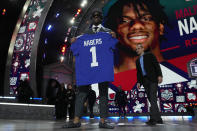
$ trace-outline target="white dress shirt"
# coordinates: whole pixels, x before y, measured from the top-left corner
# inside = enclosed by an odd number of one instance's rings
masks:
[[[93,32],[97,33],[97,32],[101,31],[99,30],[103,27],[100,23],[98,26],[93,25],[92,28]],[[98,27],[96,31],[95,32],[95,27]]]

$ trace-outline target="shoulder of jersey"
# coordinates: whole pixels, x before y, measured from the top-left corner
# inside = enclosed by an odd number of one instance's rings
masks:
[[[110,33],[108,32],[98,32],[98,34],[105,35],[110,35]]]
[[[90,34],[87,33],[77,36],[77,38],[88,37],[86,36],[96,35],[94,34]]]
[[[77,39],[82,37],[83,36],[85,35],[83,34],[84,35],[80,35],[76,37]]]
[[[106,32],[111,32],[112,30],[108,28],[104,27],[102,27],[105,31]]]
[[[99,32],[96,34],[83,34],[76,37],[78,39],[83,39],[85,37],[96,35],[102,35],[103,37],[103,35],[107,36],[111,36],[109,32]]]

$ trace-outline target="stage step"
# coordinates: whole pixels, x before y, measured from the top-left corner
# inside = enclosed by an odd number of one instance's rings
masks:
[[[54,105],[50,105],[36,104],[28,104],[16,103],[12,103],[0,102],[0,119],[24,119],[41,120],[54,120],[55,118],[55,109]]]

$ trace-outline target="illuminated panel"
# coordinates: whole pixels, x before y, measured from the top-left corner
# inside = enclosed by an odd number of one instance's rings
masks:
[[[38,22],[44,8],[46,4],[47,0],[31,0],[30,4],[28,7],[26,12],[24,16],[18,32],[14,46],[14,50],[13,52],[10,73],[10,95],[15,94],[15,90],[18,84],[18,81],[21,80],[25,79],[29,79],[30,63],[30,59],[32,48],[33,43],[36,29],[37,29]]]
[[[173,29],[166,25],[164,25],[164,29],[166,33],[163,34],[167,40],[161,42],[159,46],[160,50],[160,54],[154,52],[157,58],[160,62],[160,64],[163,74],[163,82],[159,85],[158,90],[158,104],[161,112],[166,113],[178,113],[180,114],[187,113],[187,106],[197,103],[197,89],[195,77],[191,78],[188,75],[187,67],[187,63],[192,59],[197,57],[197,24],[197,12],[196,14],[197,1],[191,0],[192,1],[184,0],[173,0],[175,1],[167,0],[160,0],[161,4],[165,7],[165,12],[168,17],[169,23]],[[137,72],[135,68],[131,66],[136,63],[126,63],[125,65],[119,66],[124,59],[121,59],[121,53],[119,55],[117,50],[115,57],[115,69],[114,82],[111,83],[110,88],[115,92],[117,91],[117,87],[120,86],[126,91],[128,100],[128,104],[126,107],[126,113],[147,113],[149,110],[149,105],[145,91],[145,89],[143,88],[139,90],[136,86],[137,78]],[[118,113],[118,109],[113,100],[115,95],[111,93],[109,96],[110,100],[108,104],[109,104],[109,112],[116,114]],[[107,21],[107,17],[110,17],[107,14],[111,6],[119,0],[108,0],[104,6],[103,11],[104,19],[106,15],[105,23]],[[196,60],[190,64],[192,71],[193,76],[196,76],[197,73]],[[136,51],[131,49],[123,50],[128,47],[123,47],[122,52],[131,51],[129,52]],[[116,21],[111,20],[113,25]],[[123,68],[120,70],[121,67],[129,67],[127,68]],[[120,40],[123,41],[123,39]],[[163,57],[163,59],[160,58]]]
[[[189,76],[193,78],[197,78],[197,57],[195,58],[194,58],[188,62],[187,67],[188,65],[188,70]]]

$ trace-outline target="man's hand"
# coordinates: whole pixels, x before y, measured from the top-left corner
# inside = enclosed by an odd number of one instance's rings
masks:
[[[159,84],[162,83],[163,79],[162,76],[158,76],[158,82]]]
[[[86,107],[88,106],[88,102],[86,101],[84,104],[85,108]]]
[[[112,31],[109,33],[113,36],[112,37],[116,38],[116,33]]]
[[[140,89],[140,83],[137,83],[137,88]]]
[[[71,43],[74,43],[75,42],[77,38],[76,37],[72,37],[71,39]]]

